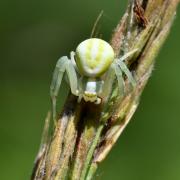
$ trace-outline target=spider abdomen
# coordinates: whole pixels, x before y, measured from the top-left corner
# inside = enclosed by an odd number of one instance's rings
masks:
[[[114,59],[114,52],[111,46],[105,41],[100,39],[94,38],[90,39],[88,39],[79,44],[79,45],[76,50],[76,62],[79,72],[83,75],[90,77],[98,77],[105,73],[111,64]]]

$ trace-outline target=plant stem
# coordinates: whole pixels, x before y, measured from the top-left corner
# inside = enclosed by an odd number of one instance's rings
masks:
[[[155,63],[155,59],[166,39],[170,31],[175,15],[179,0],[159,0],[155,1],[149,0],[129,0],[128,7],[125,14],[112,35],[111,44],[117,57],[134,49],[139,49],[132,57],[130,57],[126,60],[126,64],[133,73],[136,80],[136,85],[134,89],[130,87],[127,79],[125,79],[125,87],[126,93],[123,97],[119,95],[117,80],[114,74],[112,72],[112,81],[104,92],[108,92],[106,97],[103,96],[101,105],[85,102],[82,100],[79,104],[77,101],[77,96],[69,95],[60,116],[55,124],[51,138],[47,138],[49,123],[49,119],[46,120],[41,146],[37,157],[35,163],[31,179],[36,180],[91,180],[94,176],[99,164],[104,160],[131,119],[138,106],[141,95],[151,75]],[[101,13],[97,20],[98,21],[102,14]],[[94,28],[92,32],[96,32]]]
[[[89,174],[88,170],[90,165],[90,160],[91,162],[94,152],[94,151],[96,147],[99,142],[100,136],[102,131],[104,127],[104,126],[102,123],[98,128],[96,134],[96,136],[95,136],[90,148],[88,154],[87,153],[87,158],[86,158],[84,166],[82,170],[82,174],[81,175],[80,180],[84,180],[86,177],[87,172]]]

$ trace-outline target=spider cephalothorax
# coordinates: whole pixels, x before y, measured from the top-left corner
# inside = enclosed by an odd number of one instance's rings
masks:
[[[111,76],[113,72],[116,76],[118,83],[119,91],[123,96],[124,90],[124,82],[122,74],[123,72],[127,76],[132,85],[136,85],[134,79],[131,73],[123,61],[128,57],[133,54],[136,50],[131,51],[119,58],[115,58],[114,52],[111,46],[104,40],[95,38],[91,38],[84,41],[79,44],[75,52],[71,52],[71,57],[69,60],[67,56],[61,57],[58,61],[54,72],[50,90],[52,100],[53,104],[53,113],[55,117],[56,111],[56,99],[62,80],[64,73],[66,73],[68,78],[68,82],[71,90],[71,93],[78,97],[78,101],[80,102],[82,98],[86,101],[94,102],[98,104],[101,103],[102,94],[106,91],[106,89],[112,80]]]

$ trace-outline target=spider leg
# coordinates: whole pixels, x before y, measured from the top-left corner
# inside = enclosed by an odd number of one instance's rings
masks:
[[[123,61],[138,51],[137,47],[136,49],[135,49],[131,51],[130,51],[118,59],[117,60],[118,62]]]
[[[66,70],[69,81],[71,92],[73,94],[76,96],[78,96],[79,91],[78,90],[78,80],[76,71],[74,66],[72,62],[73,61],[69,61],[68,59],[68,63],[66,65]]]
[[[56,99],[61,85],[62,79],[66,69],[66,65],[68,61],[68,58],[65,56],[62,57],[58,60],[54,71],[53,76],[51,83],[50,90],[50,94],[52,102],[52,109],[53,119],[55,123],[56,117]]]
[[[121,69],[125,74],[127,77],[129,81],[132,85],[134,88],[136,84],[135,80],[132,75],[128,68],[124,62],[124,60],[131,56],[139,50],[137,49],[135,49],[127,53],[123,56],[120,58],[115,60],[115,62],[119,65]]]
[[[50,88],[50,93],[52,101],[53,116],[54,122],[56,119],[56,99],[58,95],[58,94],[61,84],[64,73],[67,73],[67,75],[69,82],[70,87],[72,94],[76,95],[77,97],[78,93],[78,86],[77,88],[78,83],[76,71],[72,61],[70,61],[65,55],[64,57],[60,58],[57,63],[54,72],[53,77]]]
[[[134,88],[136,86],[136,82],[132,74],[126,65],[123,61],[119,61],[118,64],[123,72],[124,72],[128,79],[128,80],[132,85]]]
[[[119,64],[114,63],[113,66],[114,71],[118,82],[118,87],[121,94],[121,96],[123,96],[125,92],[125,91],[124,89],[125,85],[123,77],[121,68],[117,65]]]
[[[120,68],[117,63],[112,63],[112,64],[109,69],[106,75],[104,82],[102,94],[102,98],[106,100],[107,100],[108,97],[111,91],[113,84],[115,76],[116,76],[118,84],[118,88],[121,95],[122,97],[124,94],[124,80],[122,74],[122,72]]]
[[[100,94],[101,98],[105,99],[106,102],[107,99],[109,94],[110,94],[112,87],[114,79],[114,77],[115,73],[113,67],[113,63],[108,70],[105,77],[103,86],[102,87],[102,92]]]
[[[70,58],[74,66],[76,67],[76,66],[75,57],[74,59],[75,55],[75,52],[73,51],[71,51],[70,56]]]
[[[78,80],[78,103],[80,103],[83,97],[84,88],[83,83],[83,77],[80,77]]]

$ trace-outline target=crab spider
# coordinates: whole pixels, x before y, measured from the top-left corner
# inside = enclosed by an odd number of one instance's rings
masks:
[[[71,52],[71,56],[69,60],[67,56],[61,57],[57,62],[54,72],[52,81],[50,89],[50,93],[52,101],[53,107],[53,114],[54,120],[56,115],[56,99],[62,82],[63,76],[66,72],[68,78],[68,82],[71,90],[71,93],[78,97],[78,102],[80,102],[82,98],[86,101],[93,102],[97,104],[101,103],[102,94],[104,93],[112,81],[112,73],[114,73],[116,77],[118,82],[119,92],[122,96],[124,92],[124,82],[122,74],[124,73],[127,77],[130,83],[135,87],[135,81],[131,73],[127,67],[124,62],[125,59],[133,54],[136,50],[131,51],[119,58],[115,58],[115,54],[112,48],[108,43],[103,40],[95,38],[91,38],[84,41],[79,44],[75,52]]]

